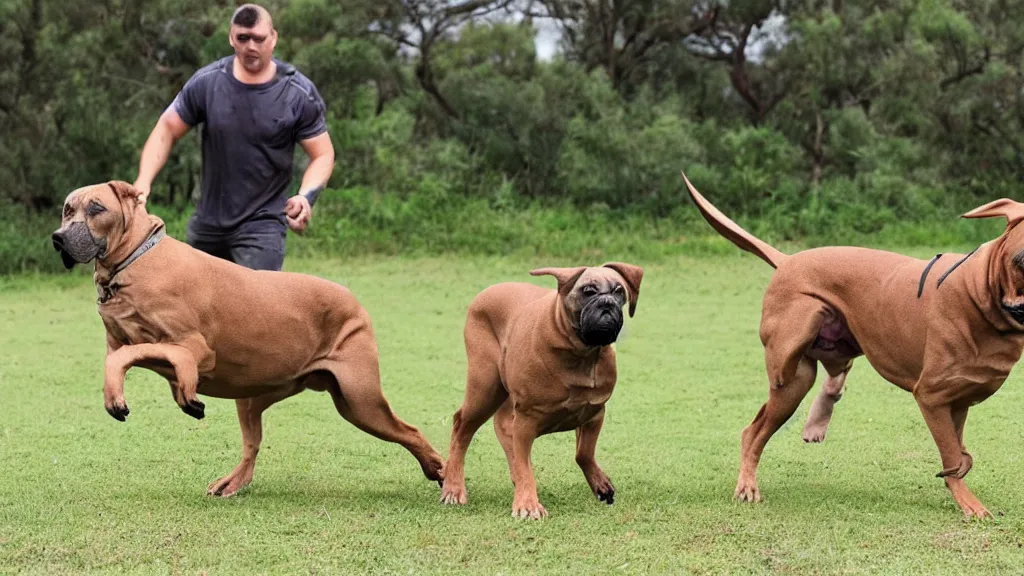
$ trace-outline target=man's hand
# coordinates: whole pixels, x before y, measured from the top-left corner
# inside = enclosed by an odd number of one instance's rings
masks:
[[[301,194],[290,197],[287,201],[285,210],[288,227],[295,232],[300,234],[304,232],[311,218],[312,209],[306,197]]]
[[[149,184],[141,182],[137,180],[132,186],[140,192],[137,200],[140,204],[144,205],[146,204],[151,191]]]

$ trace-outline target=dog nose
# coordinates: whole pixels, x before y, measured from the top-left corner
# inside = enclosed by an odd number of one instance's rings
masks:
[[[60,232],[56,232],[52,234],[51,239],[55,250],[59,251],[63,249],[64,240],[63,236]]]

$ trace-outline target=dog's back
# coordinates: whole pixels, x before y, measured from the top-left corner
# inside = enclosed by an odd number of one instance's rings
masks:
[[[343,340],[357,331],[372,330],[369,315],[347,288],[315,276],[285,272],[255,271],[203,253],[169,236],[121,274],[126,285],[119,298],[99,308],[107,327],[130,336],[144,333],[157,334],[169,341],[180,341],[198,332],[216,353],[217,374],[227,371],[241,381],[258,381],[266,374],[279,374],[282,379],[293,376],[294,372],[314,358],[325,356]]]
[[[479,293],[471,303],[468,310],[465,330],[467,346],[471,345],[469,340],[478,338],[478,332],[481,328],[492,334],[497,342],[502,342],[509,326],[514,318],[528,304],[545,297],[554,297],[555,290],[523,282],[505,282],[490,286]]]

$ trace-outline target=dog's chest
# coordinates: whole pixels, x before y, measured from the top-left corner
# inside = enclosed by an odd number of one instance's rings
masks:
[[[549,415],[545,420],[541,430],[541,434],[573,430],[582,426],[591,420],[600,412],[604,405],[603,402],[596,404],[587,404],[573,408],[568,408],[557,410]]]
[[[614,380],[598,370],[593,370],[586,373],[563,375],[560,401],[551,403],[543,429],[543,433],[573,430],[587,423],[599,413],[610,398],[614,387]]]
[[[99,313],[107,331],[114,340],[122,345],[160,342],[164,335],[145,319],[143,315],[137,308],[126,304],[119,299],[115,299],[100,305]]]

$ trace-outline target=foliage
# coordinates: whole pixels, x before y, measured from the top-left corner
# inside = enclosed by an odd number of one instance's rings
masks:
[[[386,205],[417,205],[407,227],[429,231],[445,214],[422,211],[419,196],[445,197],[438,210],[460,203],[503,209],[603,212],[693,222],[678,173],[684,169],[709,197],[733,216],[749,218],[789,239],[813,242],[950,219],[975,205],[1001,196],[1020,197],[1016,184],[1024,174],[1024,31],[1015,2],[928,0],[741,1],[718,3],[705,0],[404,0],[278,0],[270,3],[281,38],[276,55],[295,64],[315,82],[328,104],[328,122],[338,155],[332,188]],[[114,178],[134,180],[139,151],[160,112],[196,68],[226,53],[230,2],[113,0],[103,3],[66,3],[49,0],[10,0],[0,4],[0,197],[4,218],[50,217],[70,189]],[[154,187],[151,203],[176,218],[187,212],[198,192],[201,169],[197,130],[179,142]],[[534,42],[540,23],[561,31],[561,52],[552,60],[539,60]],[[405,236],[412,244],[388,244],[397,251],[440,245]],[[2,262],[4,271],[40,265],[33,258]],[[336,231],[336,223],[320,217],[315,225]],[[45,245],[45,235],[36,230],[33,245]],[[386,234],[386,226],[359,236]]]

